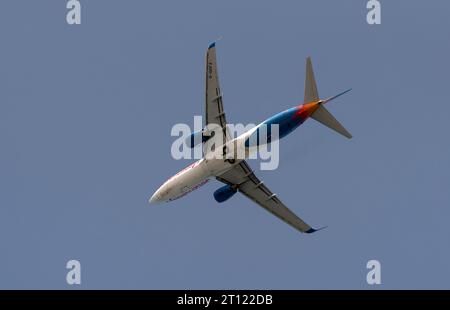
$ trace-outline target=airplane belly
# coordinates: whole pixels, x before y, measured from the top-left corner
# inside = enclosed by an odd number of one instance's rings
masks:
[[[205,168],[203,163],[200,161],[189,166],[183,171],[174,177],[174,179],[169,183],[170,189],[170,195],[166,196],[167,201],[170,201],[178,199],[197,189],[205,184],[209,181],[210,176]]]
[[[233,163],[228,162],[230,161],[225,161],[225,160],[221,158],[219,159],[212,159],[207,161],[206,166],[207,169],[210,176],[218,176],[231,169],[236,165],[240,163],[243,159],[235,159]]]

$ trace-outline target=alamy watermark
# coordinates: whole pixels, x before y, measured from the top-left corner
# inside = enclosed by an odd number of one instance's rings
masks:
[[[66,5],[66,7],[68,10],[66,16],[66,20],[69,25],[77,25],[81,24],[81,4],[79,0],[69,0]]]
[[[377,260],[369,260],[366,266],[368,270],[369,268],[369,272],[367,273],[366,280],[369,285],[380,285],[381,283],[381,263]]]
[[[80,285],[81,283],[81,265],[79,261],[77,260],[69,260],[66,264],[66,268],[69,269],[66,276],[66,280],[67,284],[72,285]]]
[[[369,0],[367,3],[366,8],[369,10],[366,16],[366,20],[369,25],[377,25],[381,24],[381,4],[379,0]]]
[[[174,125],[171,130],[171,136],[179,137],[172,142],[171,150],[171,154],[173,158],[177,160],[184,159],[200,159],[205,158],[209,160],[214,159],[227,161],[233,163],[240,160],[249,159],[261,159],[261,170],[273,170],[278,168],[279,162],[279,124],[262,124],[256,127],[254,124],[227,124],[225,128],[213,123],[203,127],[202,116],[194,116],[194,130],[187,124],[179,123]]]
[[[80,0],[68,0],[66,6],[67,10],[66,16],[66,20],[69,25],[81,25],[81,4]],[[379,0],[368,0],[366,7],[368,10],[366,17],[366,20],[369,25],[377,25],[381,24],[381,4]]]

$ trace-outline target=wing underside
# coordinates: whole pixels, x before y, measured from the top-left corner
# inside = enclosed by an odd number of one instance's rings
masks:
[[[206,83],[205,90],[205,126],[213,124],[218,125],[222,130],[223,138],[225,143],[229,138],[229,137],[226,125],[227,124],[226,119],[225,112],[223,107],[222,94],[220,90],[217,65],[216,54],[216,50],[215,43],[212,43],[208,48],[206,55],[206,66],[205,71],[206,75],[205,79]]]
[[[277,196],[277,195],[273,193],[257,178],[252,170],[246,162],[242,161],[241,163],[233,167],[232,169],[217,177],[217,179],[223,183],[236,186],[239,192],[240,192],[263,208],[270,212],[277,217],[303,233],[312,233],[316,231],[285,206]]]

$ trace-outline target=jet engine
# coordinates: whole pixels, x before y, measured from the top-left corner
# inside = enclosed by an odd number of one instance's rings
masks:
[[[201,143],[203,143],[210,139],[214,134],[214,132],[209,136],[205,135],[203,132],[203,130],[199,131],[197,131],[193,133],[188,137],[186,138],[185,143],[188,147],[193,148],[197,145]]]
[[[233,196],[237,191],[237,189],[236,189],[230,185],[226,185],[222,187],[221,187],[214,192],[214,197],[217,202],[221,203],[227,200]]]

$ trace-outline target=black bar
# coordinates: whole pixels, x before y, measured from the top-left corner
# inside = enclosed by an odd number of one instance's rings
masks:
[[[37,291],[0,291],[0,307],[6,303],[18,306],[34,306],[83,307],[114,306],[127,307],[132,305],[149,306],[183,306],[193,304],[198,308],[229,307],[238,305],[273,306],[298,306],[299,308],[323,306],[331,307],[346,306],[360,306],[365,307],[376,306],[420,306],[429,307],[433,303],[450,306],[450,296],[449,291],[395,291],[379,290],[357,291],[316,291],[258,290],[227,290],[223,291],[209,290],[179,290],[125,291],[83,290]]]

